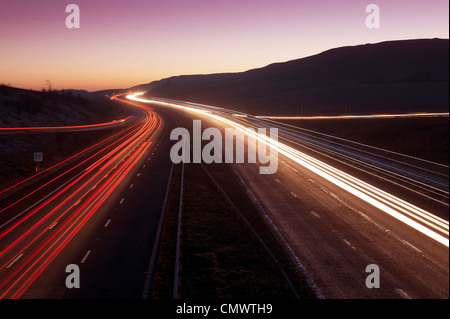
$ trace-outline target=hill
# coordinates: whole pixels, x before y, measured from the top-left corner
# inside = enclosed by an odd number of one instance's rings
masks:
[[[101,123],[114,120],[127,114],[128,110],[108,99],[102,94],[96,94],[81,90],[39,91],[28,90],[12,87],[5,85],[0,85],[0,111],[2,115],[0,119],[0,127],[52,126],[77,125]]]
[[[106,122],[121,118],[131,113],[130,109],[115,101],[111,101],[103,96],[92,95],[83,90],[35,91],[16,88],[0,84],[0,127],[23,127],[81,125]],[[0,191],[22,180],[35,174],[34,152],[43,152],[44,160],[41,164],[42,170],[62,161],[107,137],[114,129],[93,132],[88,131],[84,132],[46,132],[26,134],[12,134],[0,135],[0,147],[2,151],[0,155]]]
[[[449,39],[417,39],[385,42],[336,48],[308,57],[281,63],[277,63],[244,72],[203,75],[188,75],[176,76],[133,87],[132,90],[145,90],[152,96],[171,98],[226,107],[258,115],[300,115],[300,105],[304,105],[304,115],[321,114],[342,114],[345,108],[352,114],[434,111],[448,111],[449,99],[448,90],[449,80]]]

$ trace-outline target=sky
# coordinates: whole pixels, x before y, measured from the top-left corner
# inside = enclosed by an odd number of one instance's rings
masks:
[[[0,83],[27,89],[41,90],[49,79],[55,89],[84,89],[90,91],[106,89],[125,88],[173,76],[187,74],[203,74],[244,71],[277,62],[282,62],[312,55],[337,47],[394,40],[422,38],[449,38],[449,0],[443,0],[208,0],[13,0],[0,0]],[[67,28],[66,19],[72,12],[66,13],[66,7],[70,4],[77,4],[80,10],[80,28]],[[368,28],[365,21],[371,13],[365,12],[368,4],[376,4],[379,9],[379,28]]]

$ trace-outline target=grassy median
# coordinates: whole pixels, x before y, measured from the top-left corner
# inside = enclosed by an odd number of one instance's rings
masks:
[[[263,298],[276,299],[293,299],[294,295],[288,286],[280,271],[272,262],[257,240],[238,218],[229,201],[217,188],[200,164],[186,164],[183,189],[183,207],[182,230],[181,266],[179,291],[181,299]],[[301,298],[311,298],[305,283],[296,271],[281,246],[252,203],[228,165],[222,164],[207,167],[227,195],[240,210],[276,256],[289,276]],[[153,298],[160,299],[172,298],[175,258],[176,231],[177,227],[180,174],[181,168],[179,164],[175,169],[162,237],[158,262],[153,287]]]

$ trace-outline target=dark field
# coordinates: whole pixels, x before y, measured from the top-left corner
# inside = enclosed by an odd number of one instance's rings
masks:
[[[381,148],[393,151],[447,165],[449,164],[449,118],[439,118],[407,118],[385,119],[344,119],[338,120],[334,119],[320,120],[284,120],[280,122],[339,137]]]

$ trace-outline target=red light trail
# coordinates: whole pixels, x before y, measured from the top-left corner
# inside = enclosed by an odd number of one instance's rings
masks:
[[[161,127],[161,118],[151,108],[138,103],[126,101],[114,96],[116,100],[131,104],[144,110],[146,116],[139,122],[95,145],[102,145],[101,149],[43,185],[30,192],[17,201],[0,210],[2,214],[16,210],[18,205],[33,194],[52,184],[65,182],[45,199],[0,226],[0,238],[4,244],[0,246],[0,298],[20,298],[39,276],[77,234],[100,209],[124,180],[138,165],[152,144],[152,140]],[[83,166],[90,165],[69,180],[69,172]],[[72,157],[77,158],[93,146]],[[1,192],[12,188],[19,183]]]

